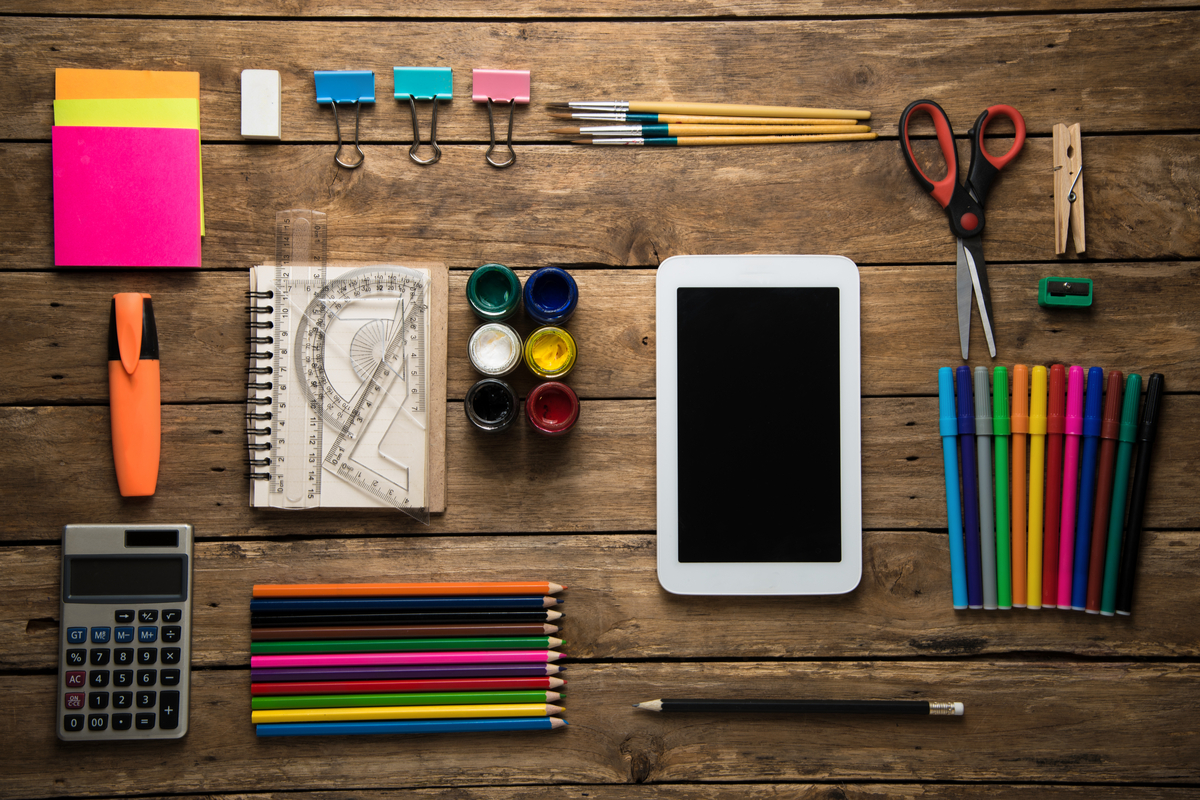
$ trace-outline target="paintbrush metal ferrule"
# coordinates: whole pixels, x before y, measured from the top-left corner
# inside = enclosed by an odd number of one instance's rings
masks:
[[[576,113],[556,111],[552,111],[549,115],[554,118],[561,119],[569,119],[585,121],[604,121],[623,122],[627,120],[627,115],[623,113]]]
[[[588,101],[586,102],[577,102],[555,103],[547,104],[547,108],[598,112],[629,112],[629,103],[622,101]]]
[[[603,137],[605,138],[585,139],[572,140],[574,144],[582,144],[589,145],[593,144],[600,145],[624,145],[633,146],[644,145],[646,140],[640,137],[635,138]]]

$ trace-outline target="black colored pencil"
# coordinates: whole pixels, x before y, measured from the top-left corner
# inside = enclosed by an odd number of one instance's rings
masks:
[[[251,612],[251,627],[266,627],[360,625],[517,623],[547,623],[561,618],[561,612],[551,610],[545,611],[487,611],[468,610],[460,612],[446,611],[422,612],[385,612],[322,613]]]
[[[963,704],[951,702],[918,701],[857,700],[725,699],[663,699],[634,704],[634,707],[652,711],[672,712],[727,713],[812,713],[869,714],[948,715],[961,716],[964,712]]]

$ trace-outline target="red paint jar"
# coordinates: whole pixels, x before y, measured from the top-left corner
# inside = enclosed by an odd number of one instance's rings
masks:
[[[577,395],[568,385],[558,382],[548,382],[537,385],[529,394],[526,401],[526,414],[533,427],[542,434],[553,436],[565,434],[574,426],[578,418],[580,405]]]

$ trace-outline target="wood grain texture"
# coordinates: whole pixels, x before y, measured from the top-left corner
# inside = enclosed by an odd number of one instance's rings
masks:
[[[1065,772],[1083,783],[1119,781],[1187,786],[1200,778],[1200,736],[1191,724],[1200,708],[1200,666],[1119,662],[1063,665],[1021,661],[962,664],[937,661],[901,664],[865,660],[839,663],[715,663],[575,665],[565,697],[569,726],[560,732],[504,737],[461,735],[378,738],[256,740],[249,722],[248,671],[198,671],[193,675],[191,725],[186,739],[169,744],[71,747],[57,742],[49,725],[28,726],[16,721],[41,717],[53,702],[53,676],[0,676],[13,712],[0,718],[0,731],[8,745],[0,755],[8,791],[25,797],[136,793],[139,787],[155,786],[172,793],[258,791],[267,780],[278,792],[311,788],[349,790],[383,784],[416,787],[490,784],[703,783],[766,781],[988,781],[1017,770],[1027,781],[1061,781]],[[962,718],[851,716],[744,717],[654,714],[633,709],[630,704],[674,692],[694,694],[951,699],[964,702],[968,713]],[[1112,711],[1112,694],[1139,708],[1137,726]]]
[[[1200,653],[1200,621],[1173,612],[1200,602],[1195,575],[1200,566],[1200,533],[1151,531],[1143,541],[1133,616],[1117,619],[1066,611],[955,612],[952,608],[948,553],[945,534],[889,531],[865,535],[863,581],[846,596],[777,598],[706,598],[669,595],[655,581],[655,539],[645,534],[559,537],[394,537],[269,541],[202,541],[196,544],[193,661],[195,668],[246,667],[249,663],[249,600],[254,583],[356,582],[380,580],[549,579],[569,586],[560,607],[568,673],[579,661],[604,660],[948,658],[969,662],[975,657],[1002,658],[1014,652],[1094,658],[1195,659]],[[0,670],[50,670],[57,660],[59,555],[56,545],[30,545],[0,549]],[[210,534],[197,526],[197,537]]]

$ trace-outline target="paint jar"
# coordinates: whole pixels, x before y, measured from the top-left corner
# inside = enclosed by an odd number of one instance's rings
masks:
[[[502,321],[512,316],[518,309],[521,298],[521,283],[516,274],[508,267],[497,263],[485,264],[474,270],[468,280],[466,291],[468,301],[474,313],[481,319],[487,321]]]
[[[575,341],[567,331],[558,327],[546,326],[534,330],[526,340],[524,350],[524,359],[527,366],[533,374],[542,379],[558,379],[568,374],[575,364],[577,353]]]
[[[545,267],[536,271],[526,280],[524,292],[525,309],[528,316],[543,325],[557,325],[565,323],[575,312],[578,299],[578,289],[575,281],[569,273],[559,267]]]
[[[475,329],[468,342],[468,356],[472,365],[478,372],[491,377],[501,377],[509,374],[516,369],[522,358],[523,351],[520,336],[512,327],[500,322],[488,322]]]
[[[526,414],[532,426],[540,433],[550,436],[564,435],[574,426],[578,418],[580,406],[578,398],[574,391],[567,385],[559,382],[546,382],[535,387],[529,394],[526,401]]]
[[[520,404],[516,393],[508,383],[495,378],[485,378],[472,386],[468,391],[464,400],[465,411],[468,419],[477,430],[492,433],[498,433],[507,430],[520,414]]]

